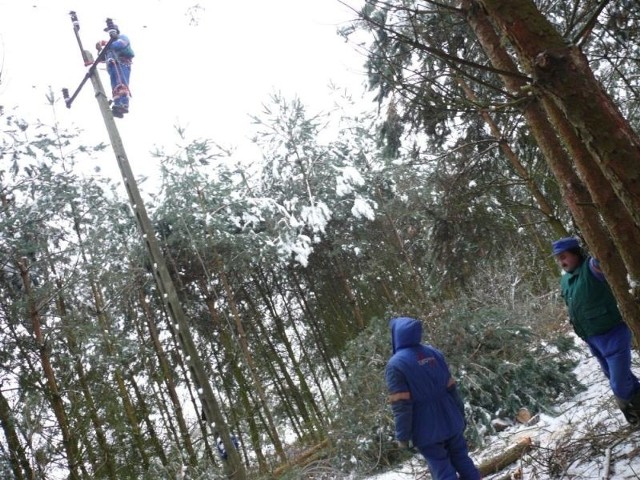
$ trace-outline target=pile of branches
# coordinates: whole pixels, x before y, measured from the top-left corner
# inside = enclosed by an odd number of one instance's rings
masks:
[[[613,474],[612,467],[617,461],[635,456],[640,452],[640,448],[636,448],[631,451],[624,448],[615,448],[621,444],[635,439],[635,444],[640,438],[640,431],[626,426],[620,429],[612,430],[610,422],[601,421],[595,424],[575,425],[563,432],[550,443],[546,445],[536,442],[520,460],[517,464],[493,477],[488,477],[489,480],[520,479],[525,471],[528,479],[557,479],[576,478],[569,473],[571,468],[579,468],[584,472],[582,478],[592,478],[602,480],[608,479]]]

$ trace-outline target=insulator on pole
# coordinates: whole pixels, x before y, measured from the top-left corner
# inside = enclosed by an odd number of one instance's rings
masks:
[[[63,88],[62,91],[63,97],[65,101],[67,108],[70,108],[71,106],[69,101],[70,97],[69,96],[69,92],[68,88]]]
[[[80,27],[76,12],[74,11],[70,11],[69,15],[70,14],[74,30],[79,31]]]

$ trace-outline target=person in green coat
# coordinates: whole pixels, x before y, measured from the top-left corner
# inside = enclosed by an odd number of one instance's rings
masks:
[[[569,319],[577,335],[586,342],[608,380],[617,403],[627,421],[634,425],[640,425],[640,383],[631,369],[631,345],[632,335],[630,330],[623,320],[614,296],[604,276],[596,259],[585,254],[577,238],[567,237],[552,242],[552,252],[557,262],[565,272],[560,281],[561,292],[568,309]]]

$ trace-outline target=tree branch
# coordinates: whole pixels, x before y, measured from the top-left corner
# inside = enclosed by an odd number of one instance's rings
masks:
[[[596,22],[598,17],[602,11],[611,0],[602,0],[600,4],[596,9],[580,31],[574,38],[572,43],[581,47],[584,42],[586,41],[587,37],[591,32]]]
[[[466,72],[459,70],[461,68],[457,65],[462,65],[500,75],[515,77],[527,81],[531,81],[531,78],[518,72],[508,71],[494,68],[489,66],[466,60],[457,56],[451,55],[440,49],[423,44],[381,23],[370,17],[366,17],[358,12],[361,20],[380,29],[385,31],[400,41],[419,50],[426,52],[446,62],[452,68],[454,68],[466,76]]]

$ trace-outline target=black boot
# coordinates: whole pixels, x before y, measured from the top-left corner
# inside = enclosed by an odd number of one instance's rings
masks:
[[[637,394],[628,401],[618,397],[615,397],[617,405],[619,407],[628,423],[633,426],[640,426],[640,394]],[[633,403],[635,400],[635,404]]]
[[[640,391],[637,391],[631,398],[628,403],[628,409],[632,417],[636,419],[634,425],[640,425]]]

